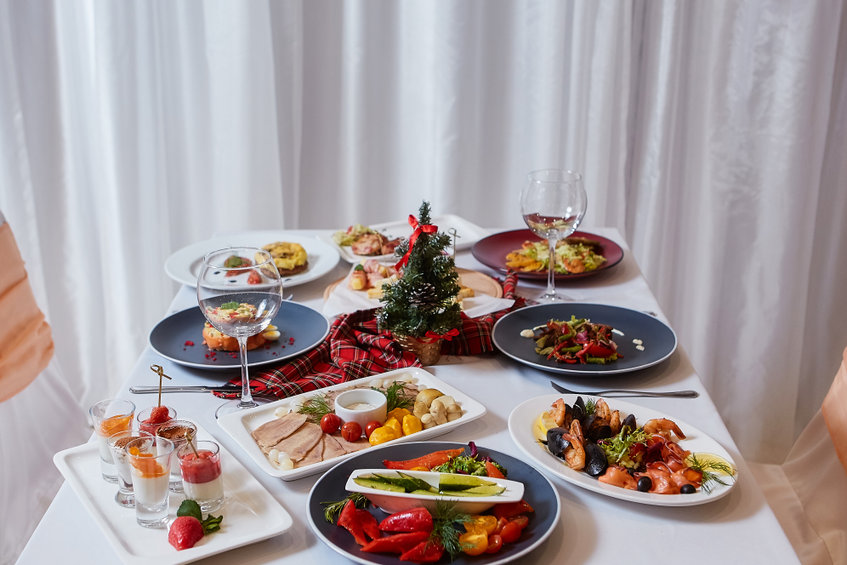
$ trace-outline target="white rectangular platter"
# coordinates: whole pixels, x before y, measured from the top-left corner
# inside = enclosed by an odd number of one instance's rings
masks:
[[[450,235],[450,230],[456,229],[456,251],[468,249],[479,240],[490,235],[489,231],[476,225],[461,217],[451,214],[447,214],[432,218],[431,222],[438,227],[438,231]],[[407,220],[370,225],[369,227],[391,238],[401,237],[408,238],[413,231]],[[363,260],[372,258],[382,261],[397,260],[394,255],[384,255],[371,257],[361,256],[353,254],[349,246],[344,247],[336,245],[331,235],[320,238],[338,249],[339,253],[344,260],[350,263],[358,263]]]
[[[215,515],[223,514],[224,518],[219,531],[204,537],[192,548],[178,551],[169,544],[167,529],[148,529],[137,524],[134,509],[121,507],[113,500],[118,486],[102,480],[97,443],[90,442],[57,453],[54,457],[55,464],[79,498],[81,503],[94,518],[104,535],[123,562],[128,564],[155,563],[159,565],[171,565],[187,563],[260,541],[283,533],[293,525],[292,518],[286,511],[240,462],[221,445],[221,458],[226,504]],[[184,497],[170,493],[170,517],[175,517],[178,508]],[[202,429],[198,425],[198,439],[214,439]]]
[[[278,409],[282,413],[295,410],[307,399],[316,395],[335,390],[344,390],[352,388],[390,385],[392,381],[408,381],[422,388],[436,388],[446,395],[452,396],[461,407],[463,412],[461,418],[380,444],[380,447],[407,441],[420,441],[446,433],[473,420],[482,417],[486,412],[485,407],[464,393],[435,377],[423,369],[411,367],[379,374],[283,399],[251,409],[224,415],[219,420],[219,424],[255,462],[261,469],[273,476],[288,480],[293,480],[320,472],[355,454],[349,453],[299,468],[284,470],[272,465],[253,438],[251,432],[263,424],[275,418]]]

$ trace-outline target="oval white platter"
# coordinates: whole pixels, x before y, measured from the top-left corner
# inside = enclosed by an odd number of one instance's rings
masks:
[[[726,485],[715,484],[709,493],[700,487],[696,493],[672,495],[639,492],[605,484],[581,471],[576,471],[568,467],[563,460],[551,454],[544,445],[537,441],[533,433],[533,425],[541,413],[549,409],[556,399],[561,398],[568,404],[573,404],[577,395],[549,394],[532,398],[515,407],[509,416],[508,427],[511,435],[517,446],[548,473],[582,488],[611,497],[632,502],[661,506],[692,506],[715,501],[727,495],[736,484],[737,472],[735,479],[727,477]],[[735,466],[732,457],[719,443],[698,429],[671,415],[616,399],[606,399],[611,410],[621,410],[622,416],[634,414],[639,425],[652,418],[668,418],[674,420],[687,437],[679,442],[680,446],[695,453],[710,453],[720,456]]]

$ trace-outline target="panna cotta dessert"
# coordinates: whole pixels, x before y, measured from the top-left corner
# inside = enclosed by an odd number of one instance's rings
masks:
[[[129,441],[125,448],[131,470],[137,522],[144,527],[158,528],[165,527],[168,516],[169,488],[171,465],[171,460],[174,453],[174,445],[169,439],[153,436],[146,436]]]
[[[101,472],[102,477],[108,482],[117,483],[118,479],[117,472],[115,468],[111,451],[108,442],[109,437],[119,432],[131,429],[135,410],[135,405],[131,401],[122,399],[107,399],[98,402],[90,407],[89,412],[94,429],[99,453]]]
[[[221,469],[219,445],[215,441],[202,440],[192,444],[183,445],[178,452],[179,464],[185,497],[196,501],[204,512],[216,511],[224,503],[224,496],[223,479]]]

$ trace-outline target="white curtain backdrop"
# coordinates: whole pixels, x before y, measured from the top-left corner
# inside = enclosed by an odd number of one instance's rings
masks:
[[[591,206],[584,225],[619,228],[742,451],[750,459],[778,461],[820,404],[847,344],[847,299],[839,286],[847,279],[847,81],[847,9],[842,1],[548,1],[464,0],[223,2],[0,0],[0,207],[17,236],[38,300],[53,327],[58,359],[79,410],[117,390],[176,290],[162,268],[171,252],[224,230],[345,226],[403,219],[427,198],[436,213],[456,213],[484,227],[520,227],[516,195],[529,169],[559,166],[584,170]]]

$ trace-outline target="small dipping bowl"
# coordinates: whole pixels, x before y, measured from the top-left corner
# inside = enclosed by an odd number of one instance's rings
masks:
[[[339,394],[334,401],[336,414],[345,422],[358,422],[363,430],[368,422],[372,421],[385,422],[387,415],[387,403],[385,395],[381,392],[376,390],[363,388],[347,390]]]

